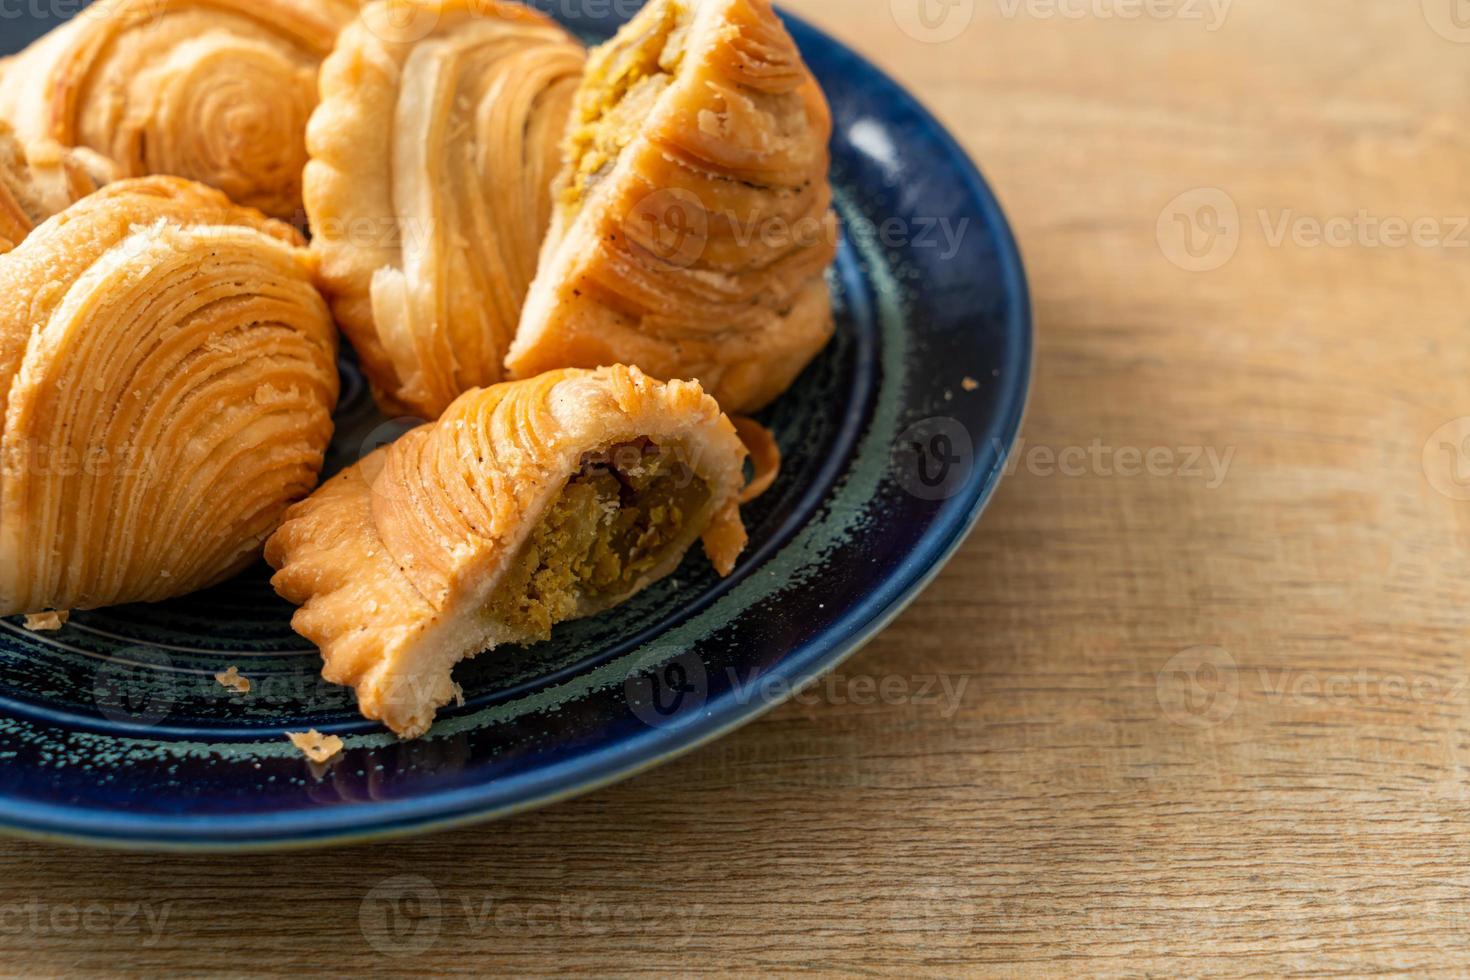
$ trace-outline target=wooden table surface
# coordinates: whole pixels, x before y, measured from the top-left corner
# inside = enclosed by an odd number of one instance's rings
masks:
[[[1462,971],[1470,960],[1470,561],[1470,117],[1470,35],[1441,0],[1003,0],[935,0],[922,21],[915,0],[791,0],[790,5],[882,64],[927,101],[980,161],[1016,224],[1035,291],[1039,360],[1022,452],[979,528],[932,589],[821,692],[676,763],[586,798],[483,828],[367,848],[247,858],[117,855],[7,842],[0,858],[0,973],[223,971],[642,973],[701,970],[956,973],[1258,974]],[[429,882],[409,930],[384,932],[383,903],[423,888]],[[872,696],[886,677],[911,694],[935,677],[954,700]]]

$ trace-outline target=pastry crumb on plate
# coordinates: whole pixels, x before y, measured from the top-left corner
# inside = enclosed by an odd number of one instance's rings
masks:
[[[27,615],[24,622],[25,629],[35,632],[53,632],[62,629],[67,623],[70,615],[68,611],[55,611],[42,613]]]
[[[252,684],[250,680],[240,674],[237,666],[231,666],[224,672],[215,674],[214,678],[219,684],[240,694],[248,694],[252,688]]]
[[[336,757],[344,748],[343,739],[334,735],[323,735],[313,728],[305,733],[295,732],[286,733],[289,740],[313,763],[324,763]]]

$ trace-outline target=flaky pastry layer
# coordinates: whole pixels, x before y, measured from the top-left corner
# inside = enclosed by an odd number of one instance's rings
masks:
[[[62,210],[116,177],[116,168],[101,156],[84,149],[66,148],[47,140],[24,144],[7,123],[0,122],[0,253],[9,251],[22,241],[41,221]]]
[[[834,324],[824,273],[835,253],[837,236],[828,176],[831,118],[824,96],[768,0],[652,0],[612,41],[592,52],[569,130],[553,223],[507,364],[511,377],[528,377],[553,367],[628,363],[659,377],[695,378],[730,412],[757,411],[784,391],[830,338]]]
[[[342,34],[321,75],[321,103],[311,119],[304,198],[337,318],[360,354],[380,400],[390,410],[434,419],[464,390],[498,382],[551,215],[551,183],[559,164],[559,145],[585,58],[581,45],[550,20],[519,4],[479,0],[420,0],[410,17],[395,20],[396,6],[373,2]]]
[[[426,732],[438,708],[457,695],[450,673],[456,662],[501,644],[539,639],[543,635],[531,619],[521,618],[523,594],[505,595],[504,588],[523,590],[567,565],[591,566],[585,553],[540,555],[541,578],[527,575],[527,547],[555,548],[557,542],[594,539],[561,530],[577,520],[576,509],[564,506],[574,485],[590,500],[583,483],[591,466],[607,482],[607,454],[626,446],[653,446],[685,467],[698,488],[676,526],[667,522],[668,499],[656,502],[643,517],[641,541],[664,519],[665,536],[642,564],[608,591],[539,596],[543,601],[570,600],[558,619],[581,617],[615,605],[674,570],[688,545],[701,536],[716,570],[727,575],[746,542],[739,510],[745,448],[716,403],[694,383],[653,381],[637,370],[619,366],[594,371],[568,370],[465,394],[435,424],[417,429],[333,479],[293,510],[266,548],[278,592],[301,607],[292,625],[322,649],[325,679],[355,688],[362,712],[409,738]],[[621,503],[604,501],[611,522],[636,501],[637,464],[621,471],[630,495]],[[554,517],[559,535],[544,533]]]
[[[252,562],[289,504],[312,490],[332,431],[331,414],[338,393],[335,329],[314,284],[311,258],[295,231],[198,184],[173,178],[143,178],[110,184],[41,224],[17,248],[0,258],[0,448],[0,614],[34,613],[166,599],[220,582]]]
[[[307,121],[316,102],[316,72],[340,30],[358,11],[355,0],[101,0],[6,62],[0,75],[0,117],[10,120],[25,141],[49,139],[62,145],[87,147],[115,162],[121,176],[172,175],[198,180],[226,192],[234,201],[288,220],[301,208],[301,173],[306,160],[304,137]]]

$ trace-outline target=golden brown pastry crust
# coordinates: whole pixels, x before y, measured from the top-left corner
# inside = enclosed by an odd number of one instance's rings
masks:
[[[585,59],[582,46],[553,22],[521,5],[486,0],[421,0],[411,17],[394,20],[397,9],[383,2],[370,4],[342,34],[321,75],[321,102],[310,123],[304,199],[335,311],[387,410],[435,419],[462,391],[498,382],[551,213],[551,183],[559,164],[559,143]]]
[[[305,162],[304,127],[316,100],[316,74],[321,59],[330,51],[338,30],[357,13],[355,0],[105,0],[59,27],[5,63],[0,79],[0,116],[10,121],[24,140],[52,139],[63,146],[86,146],[115,162],[122,177],[170,174],[201,181],[226,192],[233,200],[280,218],[293,218],[300,207],[300,177]]]
[[[286,599],[301,605],[292,626],[322,649],[326,680],[355,687],[363,713],[409,738],[427,731],[437,709],[457,694],[449,673],[457,661],[503,642],[520,642],[528,638],[502,623],[481,618],[539,521],[591,454],[644,437],[683,456],[710,491],[705,511],[689,520],[689,537],[702,533],[707,553],[721,574],[729,573],[746,542],[738,508],[746,450],[713,399],[689,382],[658,383],[634,369],[619,366],[595,371],[568,370],[465,394],[434,425],[421,427],[336,477],[292,510],[266,549],[267,560],[279,570],[272,583]],[[579,611],[585,615],[617,603],[673,570],[684,548],[679,547],[626,591]]]
[[[164,599],[211,585],[237,572],[254,559],[288,505],[313,488],[332,431],[331,414],[338,392],[335,329],[313,282],[310,254],[295,231],[200,185],[172,178],[147,178],[110,184],[43,224],[0,263],[0,418],[0,615]]]
[[[116,178],[116,171],[109,161],[86,149],[69,149],[45,140],[24,145],[8,124],[0,121],[0,253],[9,251],[22,241],[37,224]]]
[[[698,379],[730,413],[756,411],[783,392],[831,337],[833,316],[823,273],[835,254],[836,228],[828,179],[831,117],[823,94],[767,0],[653,0],[612,41],[592,53],[571,127],[555,217],[507,365],[511,377],[527,377],[551,368],[620,362],[637,365],[654,376]]]

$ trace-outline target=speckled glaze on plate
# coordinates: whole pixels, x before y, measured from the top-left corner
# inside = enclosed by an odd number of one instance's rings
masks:
[[[722,582],[695,553],[675,576],[611,614],[561,627],[549,644],[488,654],[456,672],[468,698],[421,740],[403,743],[359,717],[348,694],[319,680],[317,654],[288,628],[291,609],[272,594],[264,566],[223,587],[172,602],[78,614],[59,633],[29,634],[17,620],[0,620],[0,830],[115,847],[245,850],[345,842],[488,819],[579,794],[668,760],[749,721],[846,658],[886,625],[928,582],[973,526],[996,483],[1021,421],[1031,368],[1031,319],[1024,272],[1006,220],[982,178],[948,134],[896,84],[846,48],[793,17],[787,22],[829,95],[836,124],[833,171],[844,235],[831,281],[838,308],[837,340],[763,419],[776,431],[787,461],[778,485],[746,512],[753,543],[734,575]],[[331,466],[337,469],[402,432],[402,424],[379,417],[349,356]],[[309,764],[283,736],[310,727],[345,738],[346,751],[326,767]],[[587,4],[608,13],[562,20],[591,42],[611,36],[629,4]],[[13,51],[54,23],[6,21],[0,49]],[[254,682],[250,695],[231,693],[212,676],[233,665]]]

